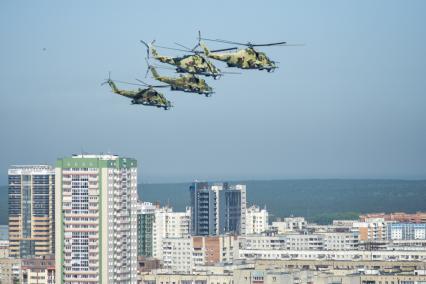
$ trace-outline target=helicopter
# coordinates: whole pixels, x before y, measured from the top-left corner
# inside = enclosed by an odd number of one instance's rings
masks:
[[[154,58],[160,62],[172,65],[176,67],[176,73],[187,73],[197,75],[210,76],[216,79],[222,75],[221,70],[217,68],[214,64],[199,52],[195,52],[195,50],[198,46],[198,44],[195,48],[191,49],[178,44],[188,50],[177,49],[168,47],[156,46],[165,49],[175,50],[195,53],[190,55],[186,55],[179,57],[161,56],[157,51],[154,44],[155,40],[151,44],[147,44],[145,41],[141,40],[141,43],[145,45],[147,49],[147,55],[149,59],[150,52]]]
[[[265,53],[257,51],[254,47],[263,46],[287,46],[287,42],[280,42],[264,44],[254,44],[250,42],[246,43],[242,43],[218,39],[200,38],[203,40],[243,46],[247,47],[243,49],[239,49],[236,47],[219,50],[210,51],[204,43],[200,41],[200,45],[203,50],[205,55],[210,58],[226,62],[228,67],[235,67],[243,69],[247,69],[266,70],[270,72],[278,68],[275,61],[269,59]],[[233,52],[222,52],[225,51],[230,51],[237,50]]]
[[[193,74],[180,75],[179,77],[175,77],[161,76],[157,71],[154,66],[148,64],[148,68],[147,72],[151,71],[152,76],[157,80],[170,85],[171,90],[175,90],[194,93],[203,94],[207,97],[211,96],[214,93],[212,87],[209,86],[204,79],[202,79]],[[137,81],[141,82],[140,80]]]
[[[157,107],[160,108],[164,108],[164,110],[168,110],[169,108],[173,107],[170,101],[166,99],[164,95],[153,88],[168,87],[168,85],[155,86],[143,84],[148,87],[144,89],[138,88],[138,90],[122,90],[117,88],[115,82],[123,83],[133,85],[142,86],[139,84],[135,84],[126,82],[118,81],[113,81],[110,77],[101,85],[107,84],[111,87],[112,91],[117,94],[131,99],[131,104],[138,104]]]

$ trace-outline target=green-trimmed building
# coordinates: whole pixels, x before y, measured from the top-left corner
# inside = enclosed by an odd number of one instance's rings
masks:
[[[55,252],[56,264],[56,283],[137,283],[137,178],[137,160],[111,155],[75,155],[71,157],[58,159],[55,172],[56,186],[55,204],[56,232],[56,248]]]

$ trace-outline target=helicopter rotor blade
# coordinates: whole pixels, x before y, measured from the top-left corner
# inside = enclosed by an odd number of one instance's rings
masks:
[[[191,52],[190,48],[189,50],[187,50],[180,49],[168,47],[164,46],[156,45],[154,46],[160,48],[165,49],[178,51],[187,52]]]
[[[236,47],[232,47],[234,48],[228,48],[222,49],[212,50],[209,52],[219,52],[226,51],[235,50],[239,49]]]
[[[176,68],[165,66],[153,65],[151,66],[159,69],[171,70],[176,71]]]
[[[139,86],[144,86],[142,85],[137,83],[125,82],[127,81],[114,80],[114,82],[125,84]]]
[[[174,44],[175,44],[185,49],[190,52],[191,51],[193,51],[191,49],[179,43],[175,42]]]
[[[276,42],[276,43],[260,44],[249,44],[252,46],[268,46],[281,45],[285,45],[288,43],[286,42]]]
[[[136,79],[136,80],[145,86],[150,87],[160,88],[165,87],[169,87],[169,85],[152,85],[148,84],[137,78]]]
[[[230,72],[224,71],[226,72],[222,72],[220,73],[227,74],[236,74],[240,75],[243,73],[239,72]]]
[[[145,77],[146,79],[151,68],[151,66],[147,58],[145,58],[145,61],[147,65],[147,69],[145,75]]]
[[[147,58],[149,58],[150,48],[149,46],[145,41],[141,40],[139,41],[146,46],[147,50]]]
[[[211,41],[216,42],[224,43],[229,44],[233,44],[243,46],[253,47],[260,46],[291,46],[286,43],[288,42],[280,42],[261,44],[256,44],[249,42],[247,43],[243,43],[231,41],[219,39],[211,39],[203,38],[203,40]]]
[[[148,84],[137,78],[134,78],[143,85],[146,86],[150,86]]]
[[[236,45],[247,46],[248,44],[236,42],[225,40],[218,39],[214,39],[202,38],[202,40],[210,41],[214,42],[218,42],[223,43]]]

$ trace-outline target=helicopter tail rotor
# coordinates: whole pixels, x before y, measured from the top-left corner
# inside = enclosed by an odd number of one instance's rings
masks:
[[[102,86],[112,81],[111,78],[110,73],[111,75],[111,71],[109,71],[108,74],[108,79],[104,79],[106,80],[102,83],[101,82],[101,86]]]

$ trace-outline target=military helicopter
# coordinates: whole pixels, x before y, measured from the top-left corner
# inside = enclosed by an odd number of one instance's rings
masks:
[[[175,77],[161,76],[157,71],[154,66],[148,64],[148,68],[147,72],[151,71],[152,76],[157,80],[170,85],[171,90],[174,90],[194,93],[203,94],[207,97],[211,96],[214,93],[212,87],[209,86],[204,79],[202,79],[193,74],[180,75],[179,77]]]
[[[168,87],[168,85],[154,86],[143,83],[147,88],[144,89],[138,88],[138,90],[122,90],[117,88],[115,82],[133,85],[142,86],[139,84],[135,84],[126,82],[118,81],[113,81],[110,77],[101,85],[107,84],[111,87],[112,91],[117,94],[131,99],[131,104],[139,104],[161,108],[164,108],[165,111],[172,107],[171,102],[167,100],[163,94],[155,90],[154,88]]]
[[[205,55],[210,58],[226,62],[229,67],[235,67],[243,69],[249,69],[266,70],[270,72],[278,68],[275,61],[271,60],[267,56],[264,52],[260,52],[254,49],[254,47],[265,46],[288,46],[286,42],[280,42],[264,44],[254,44],[250,42],[246,43],[242,43],[218,39],[200,38],[203,40],[223,43],[242,46],[247,46],[243,49],[239,49],[236,47],[219,50],[210,51],[204,43],[200,42],[200,46],[201,46],[203,50]],[[233,52],[222,52],[225,51],[229,51],[232,50],[237,50]]]
[[[188,50],[179,49],[161,46],[156,46],[158,47],[166,49],[181,51],[195,53],[190,55],[186,55],[179,57],[161,56],[157,51],[154,44],[155,40],[151,44],[147,44],[145,41],[141,40],[141,43],[145,45],[147,49],[147,53],[148,59],[150,54],[157,60],[163,63],[172,65],[176,67],[176,72],[181,73],[187,73],[197,75],[210,76],[216,79],[222,75],[221,70],[216,67],[213,63],[204,56],[203,56],[202,52],[196,52],[195,50],[198,46],[198,44],[195,48],[191,49],[178,44]]]

